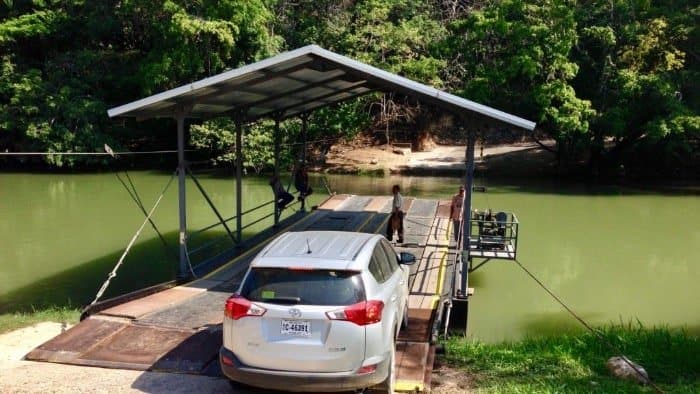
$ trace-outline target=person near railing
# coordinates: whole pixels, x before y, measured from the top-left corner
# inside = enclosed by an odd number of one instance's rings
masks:
[[[391,216],[387,226],[387,240],[392,241],[394,231],[398,232],[398,243],[403,243],[404,235],[403,221],[404,215],[402,210],[403,202],[403,198],[400,192],[400,186],[395,184],[392,188],[393,197],[391,209]]]
[[[283,210],[294,198],[292,194],[285,190],[278,177],[274,175],[270,178],[269,183],[272,188],[276,204],[279,210]]]
[[[306,165],[302,164],[298,168],[294,175],[294,184],[296,189],[299,193],[299,200],[303,200],[309,195],[313,193],[313,189],[309,185],[309,179]]]
[[[462,225],[462,215],[464,199],[464,194],[465,190],[463,184],[459,189],[458,193],[453,196],[452,199],[450,209],[450,218],[452,219],[454,231],[454,238],[458,243]]]

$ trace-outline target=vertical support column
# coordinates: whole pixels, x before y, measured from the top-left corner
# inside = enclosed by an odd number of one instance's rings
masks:
[[[274,170],[273,174],[276,179],[279,179],[279,169],[280,147],[280,122],[279,117],[275,117],[274,140]],[[274,226],[277,227],[279,223],[280,211],[277,202],[277,196],[275,196],[274,209]]]
[[[467,133],[467,145],[465,158],[466,162],[465,192],[465,201],[463,205],[463,241],[463,249],[468,251],[469,245],[469,237],[471,234],[471,227],[470,223],[472,210],[471,207],[471,200],[473,192],[473,182],[475,166],[475,148],[476,134],[474,130],[470,129]]]
[[[469,256],[469,246],[471,234],[472,197],[473,192],[474,162],[476,134],[472,127],[467,132],[466,165],[466,171],[465,198],[463,206],[463,225],[462,230],[463,242],[462,247],[464,251],[462,261],[462,271],[460,287],[464,297],[468,289],[468,271],[471,260]]]
[[[187,248],[186,244],[187,240],[186,207],[186,185],[185,180],[186,174],[185,151],[185,114],[183,110],[176,114],[177,130],[178,152],[178,190],[179,212],[179,262],[178,279],[185,279],[189,277],[188,268],[188,263]]]
[[[306,165],[307,146],[306,147],[307,141],[307,134],[308,118],[308,114],[301,115],[302,125],[302,157],[301,161],[302,161],[301,165]],[[305,198],[301,198],[301,211],[304,212],[305,210]]]
[[[462,252],[458,260],[461,264],[456,268],[457,274],[455,280],[455,287],[452,300],[452,307],[450,310],[450,318],[447,323],[450,330],[459,332],[463,335],[467,333],[469,304],[468,289],[469,269],[471,262],[471,258],[469,255],[469,241],[471,234],[471,202],[473,182],[474,166],[475,131],[469,130],[467,134],[466,163],[465,186],[465,197],[463,207],[462,238],[463,236]],[[472,125],[468,125],[466,117],[461,117],[460,131],[463,132],[465,126],[472,127]]]
[[[242,241],[242,170],[242,137],[243,131],[242,116],[238,116],[235,121],[236,125],[236,157],[235,161],[236,165],[236,232],[239,245]]]

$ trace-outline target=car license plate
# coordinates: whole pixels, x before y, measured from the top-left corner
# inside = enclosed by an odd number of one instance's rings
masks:
[[[311,336],[311,328],[310,321],[306,320],[281,320],[281,334],[287,335],[304,336]]]

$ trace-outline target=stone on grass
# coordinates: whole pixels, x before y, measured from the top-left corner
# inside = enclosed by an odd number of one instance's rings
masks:
[[[647,384],[650,380],[646,371],[643,367],[631,361],[625,357],[619,357],[612,357],[607,361],[606,365],[609,371],[615,376],[621,379],[635,381],[641,384]],[[633,368],[630,364],[631,364],[635,367]]]

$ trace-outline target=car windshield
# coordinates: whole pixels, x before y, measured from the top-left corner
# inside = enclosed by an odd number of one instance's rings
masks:
[[[325,270],[300,270],[284,268],[253,268],[247,277],[241,290],[241,295],[247,299],[253,301],[282,304],[327,305],[350,305],[360,302],[365,299],[364,289],[359,271]]]

